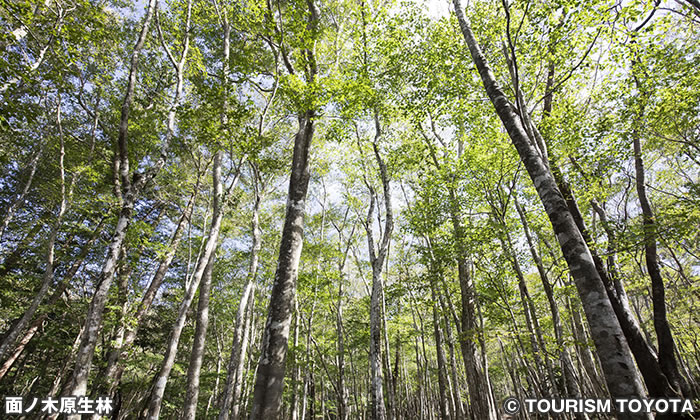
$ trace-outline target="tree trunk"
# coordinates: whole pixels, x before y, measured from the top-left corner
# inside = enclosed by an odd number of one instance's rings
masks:
[[[450,206],[451,216],[455,238],[459,248],[458,267],[458,277],[460,288],[461,306],[461,332],[459,339],[462,352],[471,404],[471,410],[474,418],[489,420],[495,420],[497,416],[496,409],[491,399],[488,395],[488,389],[486,377],[489,373],[484,370],[475,344],[477,325],[475,303],[475,290],[468,270],[466,253],[464,249],[464,234],[457,206],[456,199],[451,191],[451,201]]]
[[[228,367],[228,371],[218,419],[223,420],[228,420],[230,416],[234,420],[238,420],[240,412],[240,398],[242,393],[244,368],[248,343],[249,331],[247,324],[246,316],[249,307],[253,305],[254,299],[253,291],[258,267],[258,257],[261,246],[261,235],[259,225],[259,210],[261,198],[256,189],[256,195],[251,224],[253,240],[248,271],[248,280],[242,293],[237,314],[232,349]]]
[[[646,266],[651,282],[653,310],[653,317],[658,343],[658,357],[660,368],[676,391],[690,397],[688,387],[680,373],[675,355],[675,345],[668,320],[665,298],[665,288],[658,260],[657,249],[657,225],[651,205],[646,193],[644,166],[640,138],[636,131],[633,135],[633,145],[636,180],[636,188],[642,212]]]
[[[308,162],[310,145],[313,138],[315,111],[309,110],[299,117],[299,129],[295,137],[294,150],[286,209],[285,221],[282,233],[278,262],[268,309],[268,315],[262,341],[261,355],[256,377],[253,404],[249,420],[261,420],[276,419],[281,416],[283,382],[288,341],[296,284],[297,273],[303,242],[303,226],[309,178]]]
[[[309,179],[309,152],[314,133],[316,113],[314,108],[306,110],[298,116],[299,127],[295,137],[284,224],[282,232],[277,265],[267,313],[267,317],[261,345],[261,353],[256,375],[252,404],[249,420],[279,419],[282,415],[282,398],[289,333],[295,300],[297,271],[303,245],[303,227]],[[304,49],[306,80],[307,84],[315,82],[318,71],[314,47]],[[320,19],[319,12],[314,0],[307,0],[308,12],[307,28],[314,33]],[[294,70],[283,48],[282,54],[286,66],[291,74]]]
[[[534,184],[551,222],[581,298],[608,385],[612,398],[640,398],[644,396],[641,380],[635,369],[634,362],[625,337],[606,293],[603,282],[598,273],[589,250],[571,215],[550,171],[539,152],[535,149],[533,140],[529,138],[513,106],[498,85],[492,72],[472,32],[459,0],[453,0],[460,27],[487,93],[519,154]],[[647,417],[651,416],[634,416],[627,413],[618,413],[621,419]]]
[[[178,314],[175,324],[171,333],[169,343],[159,373],[155,376],[148,401],[147,412],[142,416],[150,420],[154,420],[159,417],[162,401],[169,375],[174,365],[179,340],[186,321],[188,311],[200,282],[204,276],[210,275],[217,246],[219,233],[223,216],[222,206],[221,163],[223,152],[219,151],[214,156],[213,178],[214,196],[212,210],[212,219],[204,251],[200,256],[195,271],[178,310]],[[240,173],[240,167],[233,182],[236,182]]]
[[[375,248],[372,226],[376,196],[374,189],[367,183],[370,195],[370,204],[365,225],[367,236],[369,255],[372,268],[372,285],[370,303],[370,343],[369,360],[371,377],[370,381],[371,397],[371,420],[383,420],[387,418],[386,408],[384,404],[383,373],[381,348],[382,312],[383,293],[382,274],[384,263],[387,255],[393,229],[393,219],[390,184],[386,166],[379,153],[378,141],[382,134],[378,113],[375,110],[375,137],[373,145],[374,154],[379,170],[383,188],[383,197],[385,212],[384,226],[380,227],[381,231],[378,248]]]
[[[347,420],[349,416],[348,407],[348,398],[345,381],[345,347],[343,323],[343,308],[344,286],[349,281],[345,267],[355,227],[354,224],[352,230],[347,240],[347,245],[343,251],[343,239],[342,228],[337,227],[339,238],[338,250],[344,253],[338,264],[338,270],[340,274],[340,278],[338,284],[338,294],[336,304],[336,326],[337,348],[337,366],[338,370],[337,393],[337,416],[338,420]]]
[[[514,196],[514,203],[522,224],[530,252],[533,258],[545,292],[551,312],[556,342],[558,349],[560,362],[568,397],[575,398],[581,398],[581,391],[575,376],[572,363],[566,346],[564,342],[563,330],[559,313],[559,309],[554,296],[554,292],[545,269],[542,261],[536,249],[534,241],[530,232],[526,215],[518,201],[517,196]]]
[[[543,360],[547,371],[547,376],[550,381],[550,387],[543,396],[548,397],[558,397],[557,387],[557,383],[553,372],[553,368],[545,350],[544,340],[542,336],[542,332],[533,303],[528,290],[523,273],[512,245],[513,243],[505,225],[504,217],[500,216],[499,222],[504,228],[504,233],[505,239],[501,238],[501,243],[504,251],[510,261],[517,278],[521,301],[535,360],[537,366],[541,368],[543,365]]]
[[[382,287],[381,302],[381,313],[384,344],[385,351],[383,357],[386,372],[384,376],[387,392],[387,420],[393,420],[396,418],[395,409],[395,397],[394,393],[395,389],[392,385],[393,381],[393,375],[392,373],[390,356],[391,356],[389,335],[388,330],[386,312],[386,301],[384,292]],[[386,264],[388,268],[388,262]]]
[[[127,89],[122,105],[118,140],[120,160],[119,166],[121,181],[126,190],[123,199],[119,216],[97,284],[92,300],[89,306],[84,325],[84,331],[76,358],[75,367],[68,394],[74,396],[82,396],[86,394],[88,379],[97,340],[102,327],[102,321],[109,290],[113,279],[120,250],[125,240],[126,232],[131,221],[138,185],[131,185],[127,144],[127,138],[129,114],[135,89],[138,63],[141,50],[145,42],[156,5],[157,0],[149,0],[140,35],[132,53]],[[78,420],[79,415],[70,415],[69,420]],[[136,184],[143,185],[146,179],[142,177]]]
[[[185,223],[189,222],[193,209],[194,203],[199,187],[199,174],[194,190],[184,211],[179,220],[172,237],[167,253],[163,256],[153,277],[142,297],[134,317],[134,327],[127,330],[122,345],[111,350],[107,357],[107,365],[105,373],[108,395],[113,396],[124,369],[124,360],[128,355],[125,349],[130,349],[136,338],[137,334],[154,299],[173,260],[184,232]]]
[[[291,420],[299,420],[299,379],[301,375],[301,369],[299,361],[298,349],[300,321],[300,314],[297,302],[295,298],[294,306],[295,320],[293,345],[295,350],[294,355],[294,369],[292,375],[292,400],[290,406],[290,416]]]
[[[31,161],[29,167],[29,173],[23,189],[19,196],[15,199],[7,210],[3,218],[2,225],[0,225],[0,241],[13,218],[15,213],[24,201],[25,198],[32,184],[37,167],[45,146],[47,142],[42,142],[39,147],[39,149]]]
[[[41,285],[30,305],[19,320],[5,336],[0,346],[0,361],[3,361],[18,337],[23,331],[26,325],[30,322],[49,289],[54,278],[54,261],[55,251],[54,247],[58,233],[68,206],[68,198],[66,194],[65,173],[64,162],[65,150],[62,130],[61,127],[61,105],[59,96],[59,101],[57,111],[57,124],[59,128],[60,148],[59,157],[61,196],[61,201],[56,219],[50,231],[45,258],[45,267]],[[33,175],[35,167],[31,170]]]
[[[213,266],[215,262],[215,250],[211,256],[200,285],[199,290],[199,297],[195,330],[193,343],[188,366],[187,379],[187,388],[181,420],[194,420],[196,415],[199,390],[199,381],[206,341],[206,336],[209,320],[209,301],[211,290],[212,276]]]
[[[440,418],[444,420],[448,420],[453,417],[449,407],[451,407],[448,400],[447,367],[443,346],[443,335],[440,329],[440,318],[438,314],[437,302],[434,283],[431,280],[431,294],[433,302],[432,308],[433,316],[433,326],[437,357],[438,382],[439,400]]]
[[[373,263],[373,279],[370,306],[370,367],[371,377],[370,381],[371,395],[371,416],[372,420],[384,420],[386,417],[386,411],[384,403],[382,366],[381,355],[381,306],[380,298],[382,290],[381,268],[377,268]]]
[[[251,352],[260,350],[255,345],[257,340],[255,308],[254,305],[249,305],[247,316],[248,319],[247,328],[250,332],[251,342]],[[241,408],[241,412],[246,412],[248,411],[250,396],[254,384],[244,377],[242,381],[243,389],[242,395],[240,400]],[[255,361],[252,361],[252,357],[247,357],[245,361],[245,367],[244,371],[251,371],[251,365]],[[254,377],[257,371],[253,370],[253,375]]]
[[[204,418],[209,418],[209,412],[212,406],[213,401],[219,393],[220,375],[221,371],[222,359],[221,355],[223,354],[222,341],[219,337],[217,332],[216,334],[217,344],[217,355],[216,372],[215,377],[216,377],[213,391],[211,392],[207,401],[207,405],[205,409]],[[216,321],[215,323],[215,332],[216,330]]]
[[[461,396],[461,381],[457,369],[457,363],[455,353],[454,339],[452,333],[452,327],[447,314],[445,313],[444,316],[444,322],[449,353],[450,358],[449,362],[450,370],[450,376],[453,396],[454,416],[458,420],[466,419],[466,414]],[[445,307],[443,295],[438,294],[439,301],[443,312],[448,311]]]

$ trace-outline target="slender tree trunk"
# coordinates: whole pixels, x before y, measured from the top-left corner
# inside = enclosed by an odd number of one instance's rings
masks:
[[[338,375],[338,393],[337,402],[338,420],[347,420],[349,416],[348,410],[347,393],[345,382],[345,368],[344,353],[345,351],[343,325],[342,292],[342,284],[346,279],[346,274],[342,271],[339,289],[337,306],[336,323],[337,349],[338,353],[337,357]]]
[[[667,316],[665,297],[665,288],[658,260],[657,249],[657,226],[651,204],[646,193],[644,166],[640,138],[636,131],[633,135],[633,145],[636,180],[636,188],[642,212],[644,235],[645,260],[648,274],[651,280],[654,325],[658,342],[658,358],[661,369],[675,390],[687,396],[690,391],[684,379],[680,373],[675,355],[675,344]]]
[[[414,339],[414,347],[416,370],[416,376],[418,379],[417,384],[415,404],[415,412],[417,413],[417,417],[422,419],[425,418],[424,411],[424,400],[423,396],[424,392],[424,382],[421,377],[423,370],[423,364],[421,361],[419,349],[418,333]],[[411,312],[414,329],[419,330],[416,318],[416,305],[411,305]]]
[[[454,417],[461,420],[466,418],[466,414],[462,400],[460,391],[461,387],[461,381],[457,369],[457,363],[455,353],[454,339],[452,333],[452,328],[447,314],[445,312],[444,317],[444,322],[449,353],[450,376],[452,388],[454,412]],[[442,310],[446,312],[448,308],[445,308],[444,299],[440,293],[438,295],[439,300]]]
[[[185,397],[184,409],[180,419],[187,420],[194,420],[196,415],[199,390],[199,381],[206,341],[206,336],[209,320],[209,301],[211,290],[212,276],[213,266],[215,262],[215,250],[211,256],[200,285],[199,290],[199,297],[194,337],[193,343],[188,366],[187,379],[187,389]]]
[[[221,342],[217,332],[217,355],[216,372],[216,376],[214,388],[207,400],[207,405],[205,409],[204,418],[209,418],[209,412],[211,408],[213,402],[216,397],[219,393],[220,373],[221,373],[222,357],[223,350]],[[216,325],[214,329],[216,330]]]
[[[238,420],[240,412],[240,399],[243,387],[243,376],[248,344],[249,330],[247,323],[246,316],[249,307],[253,305],[254,297],[253,291],[258,267],[258,257],[261,246],[261,235],[259,225],[259,209],[261,201],[260,193],[256,193],[251,225],[253,240],[248,271],[248,280],[242,293],[237,314],[231,356],[229,361],[227,377],[218,419],[223,420],[228,420],[230,416],[234,420]]]
[[[614,398],[640,398],[645,395],[640,378],[635,369],[633,358],[622,330],[608,298],[602,280],[597,271],[588,247],[580,233],[572,217],[551,173],[542,156],[533,145],[534,141],[529,138],[514,108],[499,86],[472,32],[459,0],[453,0],[460,27],[488,95],[504,125],[526,168],[535,186],[551,222],[565,258],[570,269],[583,304],[584,308],[602,364],[609,390]],[[642,416],[625,413],[618,413],[621,419],[632,418],[650,418],[650,415]]]
[[[375,137],[373,145],[374,154],[379,170],[383,188],[383,196],[385,211],[384,227],[380,227],[381,231],[378,248],[375,247],[372,225],[376,200],[376,194],[373,188],[367,183],[370,195],[370,204],[365,225],[367,236],[370,261],[372,266],[372,285],[370,303],[370,343],[369,360],[371,377],[370,381],[371,397],[371,414],[372,420],[385,420],[387,416],[384,400],[382,356],[381,352],[382,308],[383,294],[382,273],[385,260],[387,255],[393,229],[393,217],[391,199],[391,188],[385,163],[379,154],[378,141],[382,134],[379,117],[375,110]]]
[[[395,374],[398,374],[392,370],[391,361],[391,352],[386,305],[386,296],[382,287],[381,304],[382,324],[384,343],[384,360],[385,370],[384,381],[387,392],[387,420],[396,420],[396,399]],[[390,247],[389,247],[384,265],[387,272],[389,268],[389,255]]]
[[[301,375],[301,369],[297,352],[299,340],[300,314],[297,302],[295,298],[294,307],[295,316],[294,333],[294,339],[293,343],[295,351],[294,354],[294,369],[292,375],[292,400],[290,406],[291,415],[290,416],[291,420],[299,420],[299,379]]]
[[[452,192],[451,203],[451,217],[455,236],[460,252],[458,262],[458,276],[461,295],[461,333],[459,339],[462,352],[471,404],[471,408],[474,418],[489,420],[495,420],[497,416],[496,409],[492,401],[489,397],[486,377],[488,373],[483,368],[476,345],[476,335],[477,325],[475,305],[475,290],[468,270],[466,253],[463,249],[464,240],[464,234],[455,198]]]
[[[77,334],[75,339],[61,368],[52,383],[47,395],[50,397],[56,397],[61,390],[63,382],[69,372],[72,365],[73,365],[84,330],[82,327]],[[54,416],[48,417],[54,419],[59,416],[57,412]]]
[[[45,258],[45,267],[41,285],[30,305],[19,320],[5,336],[0,345],[0,361],[5,359],[5,358],[18,337],[23,331],[26,325],[30,322],[49,289],[54,278],[54,259],[55,251],[54,247],[61,224],[69,203],[66,190],[64,160],[65,150],[62,130],[61,127],[61,105],[59,96],[59,101],[57,109],[57,124],[60,131],[59,174],[61,190],[61,200],[57,216],[49,236]]]
[[[400,336],[398,333],[396,336],[395,349],[394,364],[391,387],[392,387],[395,398],[395,405],[394,409],[396,418],[401,418],[401,404],[399,395],[397,392],[398,389],[397,384],[398,383],[400,374],[399,365],[401,358],[401,343]]]
[[[440,419],[449,420],[452,416],[448,399],[447,363],[445,357],[443,346],[443,334],[440,328],[440,318],[438,314],[437,302],[434,283],[431,281],[431,294],[433,302],[432,308],[433,316],[433,326],[437,357],[438,383],[439,398],[438,398],[440,414]]]
[[[573,336],[577,345],[579,355],[578,359],[584,370],[589,376],[593,376],[598,380],[599,364],[595,354],[591,350],[589,343],[590,337],[586,329],[581,316],[580,310],[572,305],[571,299],[567,297],[566,302],[568,311],[571,315],[571,328]],[[602,380],[600,384],[604,397],[609,396],[609,392]]]
[[[75,396],[82,396],[86,394],[88,379],[97,340],[102,327],[102,321],[109,290],[113,279],[120,250],[125,240],[126,232],[131,221],[136,195],[135,188],[139,185],[131,185],[128,158],[127,137],[129,114],[135,89],[138,63],[141,50],[145,42],[151,21],[153,17],[157,0],[149,0],[140,35],[132,53],[127,89],[122,106],[118,140],[120,159],[120,175],[122,184],[126,188],[119,216],[111,242],[97,282],[97,286],[87,312],[82,340],[77,353],[75,367],[68,394]],[[79,415],[70,415],[69,420],[78,420]],[[134,184],[143,185],[146,179],[142,177],[140,181]]]
[[[39,147],[39,149],[31,160],[29,167],[29,172],[22,191],[19,196],[15,199],[7,210],[3,218],[2,225],[0,225],[0,240],[1,240],[8,226],[12,220],[16,212],[24,201],[28,192],[31,187],[38,164],[45,148],[46,142],[42,142]]]
[[[504,233],[505,239],[501,239],[502,246],[504,251],[508,257],[518,280],[518,286],[520,294],[527,327],[530,337],[536,364],[539,368],[543,366],[543,359],[550,383],[550,388],[544,396],[551,396],[558,397],[558,393],[556,388],[557,384],[551,363],[546,353],[542,333],[534,306],[527,287],[523,273],[512,246],[513,242],[505,226],[505,222],[504,217],[499,216],[498,222],[504,226]]]
[[[477,307],[479,319],[479,327],[480,331],[478,334],[479,343],[481,352],[481,359],[484,371],[487,373],[485,378],[486,380],[486,386],[487,396],[489,404],[495,407],[496,405],[496,401],[491,382],[490,378],[488,374],[489,370],[489,366],[486,348],[486,343],[484,335],[484,325],[483,318],[480,305],[477,300]]]
[[[199,175],[194,190],[184,211],[179,220],[174,232],[167,252],[162,258],[141,300],[134,316],[134,328],[127,329],[122,345],[114,348],[108,353],[105,374],[108,394],[113,396],[124,369],[124,360],[128,355],[127,349],[131,348],[136,338],[138,332],[152,303],[175,256],[184,231],[185,225],[190,219],[193,209],[195,199],[199,188]]]
[[[348,399],[345,381],[345,347],[343,323],[343,308],[344,286],[348,281],[347,273],[345,267],[350,246],[354,230],[354,225],[353,229],[349,236],[343,255],[338,265],[338,270],[340,274],[340,278],[338,284],[338,295],[336,305],[336,326],[337,348],[337,366],[338,370],[337,395],[337,416],[338,420],[346,420],[349,418],[348,403]],[[342,229],[336,227],[340,238],[339,247],[339,251],[343,251],[343,240]]]
[[[384,377],[387,391],[387,420],[393,420],[396,418],[395,409],[395,401],[394,388],[392,387],[393,377],[391,366],[390,357],[391,355],[386,313],[386,304],[385,295],[382,286],[381,301],[381,313],[385,352],[384,353],[385,373]]]
[[[372,420],[384,420],[386,417],[386,409],[384,403],[383,382],[381,354],[381,311],[380,298],[382,290],[381,268],[373,268],[373,282],[370,305],[370,367],[371,377],[370,381],[371,395],[371,416]]]
[[[526,215],[519,203],[517,197],[514,195],[514,203],[520,218],[529,248],[539,274],[550,308],[556,341],[558,349],[561,367],[569,397],[574,398],[581,398],[580,388],[574,374],[573,366],[566,346],[564,342],[562,326],[558,306],[555,299],[553,289],[541,259],[536,249],[534,241],[530,232]]]
[[[246,313],[249,320],[246,324],[241,341],[236,363],[236,380],[233,392],[232,419],[239,419],[241,411],[243,391],[245,383],[245,362],[247,359],[247,352],[249,345],[249,339],[253,325],[252,321],[253,317],[253,312],[255,297],[255,288],[254,284],[249,284],[250,290],[248,293]]]
[[[256,314],[254,305],[250,305],[249,307],[247,316],[248,320],[247,328],[250,332],[251,342],[251,353],[255,351],[259,351],[259,346],[256,346],[258,335],[256,329]],[[244,377],[242,382],[243,386],[243,390],[241,398],[241,412],[244,413],[248,411],[251,392],[254,385],[255,384],[249,381]],[[245,372],[251,371],[251,364],[254,362],[250,356],[246,358]],[[256,373],[256,370],[253,370],[253,377]]]
[[[309,110],[299,117],[299,130],[295,136],[294,151],[285,218],[280,247],[278,262],[268,309],[268,316],[263,337],[261,355],[256,377],[253,404],[249,420],[267,420],[281,416],[283,382],[289,332],[292,317],[298,265],[303,244],[303,225],[309,178],[308,162],[310,145],[313,137],[315,111]]]
[[[315,420],[316,416],[316,386],[313,362],[308,372],[308,401],[309,405],[308,414],[308,420]]]
[[[119,309],[113,311],[115,314],[115,325],[112,331],[107,336],[107,343],[103,344],[106,350],[108,356],[117,349],[122,347],[127,327],[128,305],[128,300],[129,282],[134,266],[128,260],[128,256],[130,251],[125,245],[121,252],[120,263],[116,273],[117,283],[117,292],[114,307]],[[105,368],[99,369],[98,374],[93,382],[92,386],[91,397],[98,395],[103,395],[107,384],[105,372],[106,366]],[[144,241],[139,248],[133,253],[136,255],[141,255],[146,242]],[[98,420],[100,416],[95,412],[91,418],[94,420]],[[154,223],[157,227],[158,222]]]
[[[213,175],[214,195],[212,210],[212,219],[204,251],[200,256],[195,271],[178,310],[178,315],[170,336],[169,343],[159,373],[155,376],[148,401],[147,412],[142,416],[150,420],[154,420],[159,417],[162,401],[169,375],[174,365],[179,340],[186,321],[188,311],[200,283],[204,276],[210,275],[213,263],[213,257],[216,251],[219,233],[223,216],[222,206],[221,163],[223,152],[219,151],[215,154],[214,159]],[[236,182],[240,173],[240,165],[233,183]]]

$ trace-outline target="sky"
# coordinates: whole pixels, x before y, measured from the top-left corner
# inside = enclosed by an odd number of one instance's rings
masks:
[[[447,0],[414,0],[416,3],[424,5],[428,12],[428,15],[432,17],[437,18],[443,17],[449,15],[451,2]]]

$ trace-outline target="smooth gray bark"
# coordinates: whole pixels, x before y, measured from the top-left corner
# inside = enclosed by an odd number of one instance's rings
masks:
[[[221,163],[223,152],[219,151],[214,156],[213,178],[214,196],[212,207],[212,219],[206,241],[206,245],[198,260],[195,271],[178,310],[178,315],[170,337],[168,345],[159,373],[155,376],[148,401],[147,411],[143,417],[151,420],[156,420],[159,416],[162,402],[169,375],[174,365],[178,345],[187,317],[187,313],[202,279],[206,275],[210,275],[214,256],[218,243],[218,238],[223,217],[222,204]]]
[[[262,197],[257,189],[257,181],[253,180],[256,190],[255,200],[251,222],[252,242],[247,281],[241,296],[235,322],[235,328],[232,348],[228,366],[227,377],[222,397],[218,419],[223,420],[233,419],[238,420],[240,413],[240,399],[242,394],[244,369],[250,332],[247,323],[246,315],[249,307],[253,305],[254,299],[253,290],[258,268],[259,254],[261,247],[261,234],[259,224],[259,210]]]
[[[54,247],[61,224],[69,204],[66,189],[64,160],[65,154],[65,149],[62,129],[61,128],[61,104],[59,99],[57,111],[57,124],[59,128],[60,149],[59,154],[59,163],[61,196],[61,200],[55,222],[52,227],[49,236],[45,258],[45,267],[42,282],[29,307],[25,311],[19,321],[13,325],[0,344],[0,361],[3,361],[18,337],[23,331],[26,325],[30,322],[39,306],[48,292],[50,286],[54,278],[54,261],[55,251]],[[28,182],[24,192],[26,191],[30,181]],[[31,169],[34,174],[35,167]]]
[[[376,200],[376,194],[373,188],[367,183],[370,195],[370,204],[365,225],[367,237],[370,262],[372,267],[372,283],[370,303],[370,346],[369,357],[371,377],[370,381],[371,403],[371,419],[376,420],[384,420],[387,416],[386,408],[384,402],[382,356],[381,350],[382,310],[383,292],[382,273],[389,246],[394,225],[391,198],[391,187],[386,166],[380,155],[377,143],[382,134],[379,118],[375,112],[375,136],[373,148],[375,158],[379,171],[383,189],[383,198],[385,210],[384,225],[380,227],[381,233],[378,246],[375,248],[372,223]]]
[[[76,357],[75,367],[68,391],[68,395],[81,396],[86,394],[88,379],[93,357],[99,334],[102,328],[102,322],[109,291],[114,275],[119,254],[125,239],[127,229],[131,221],[135,202],[138,194],[145,184],[150,181],[165,163],[165,147],[157,162],[147,174],[136,173],[132,184],[130,177],[127,136],[129,115],[135,89],[139,56],[146,39],[152,18],[155,11],[157,0],[149,0],[139,36],[131,56],[127,88],[122,105],[118,139],[120,179],[123,189],[121,209],[111,242],[97,282],[95,291],[86,316],[82,338]],[[70,415],[69,420],[78,420],[79,415]]]
[[[273,283],[262,342],[260,359],[257,370],[250,416],[250,420],[265,420],[282,418],[282,397],[289,333],[295,298],[297,273],[303,242],[303,227],[309,179],[309,152],[314,133],[316,113],[316,109],[307,109],[298,116],[299,127],[295,137],[285,216],[276,271]],[[313,48],[307,48],[303,52],[306,58],[305,74],[307,84],[316,81],[318,69]],[[307,29],[313,34],[320,20],[319,11],[313,0],[307,0],[308,12]],[[282,56],[289,72],[294,74],[294,70],[283,47]]]
[[[536,142],[529,138],[514,107],[507,98],[499,86],[472,32],[463,10],[460,0],[453,0],[456,14],[467,45],[487,93],[521,158],[533,182],[551,222],[582,301],[583,305],[610,392],[614,398],[640,398],[645,395],[641,381],[635,367],[633,358],[622,330],[608,298],[602,280],[597,271],[590,252],[573,219],[551,173],[539,151],[532,145]],[[618,413],[619,418],[650,418],[650,415],[635,415],[628,413]]]
[[[180,417],[181,419],[194,420],[196,415],[199,390],[199,380],[206,341],[206,337],[209,321],[209,301],[211,290],[213,266],[215,262],[215,253],[212,253],[210,260],[199,287],[199,296],[194,338],[188,366],[187,377],[187,387],[182,415]]]

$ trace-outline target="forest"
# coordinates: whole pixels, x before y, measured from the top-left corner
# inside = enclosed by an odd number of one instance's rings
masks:
[[[294,420],[694,419],[693,410],[560,410],[526,409],[525,400],[546,401],[681,400],[700,408],[700,2],[693,0],[0,0],[0,418]]]

